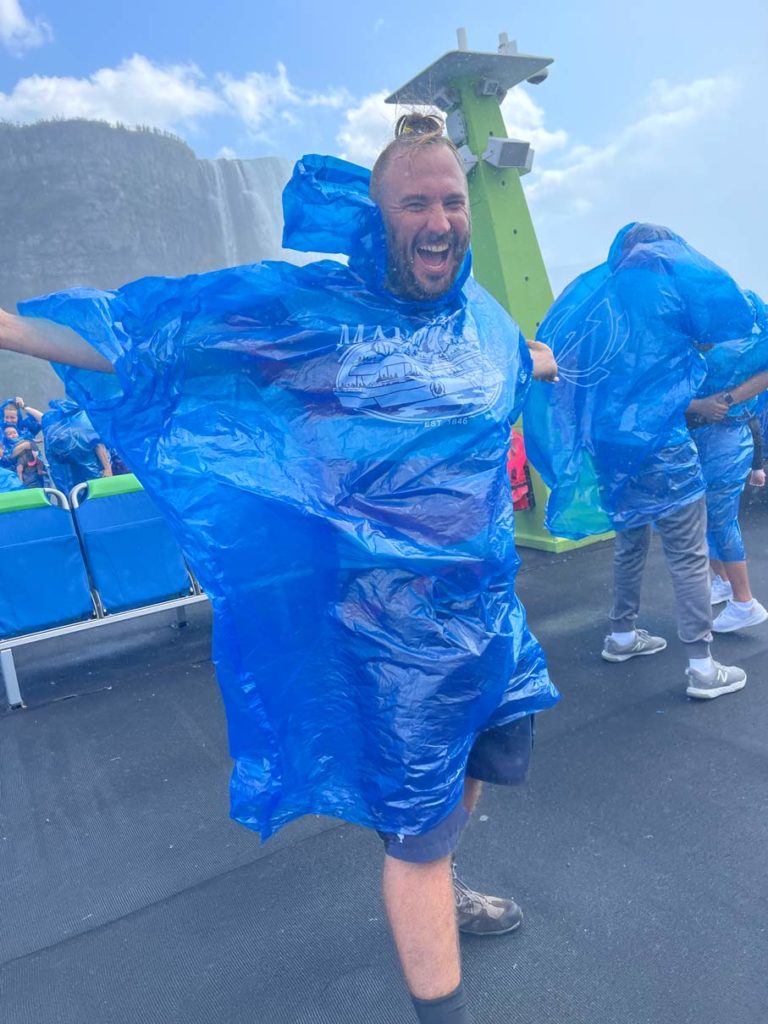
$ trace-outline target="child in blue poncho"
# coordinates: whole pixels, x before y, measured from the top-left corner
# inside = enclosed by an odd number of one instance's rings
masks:
[[[26,488],[43,487],[45,483],[45,470],[40,452],[36,442],[20,435],[15,426],[8,424],[2,428],[3,448],[2,458],[8,466],[12,463],[20,483]]]
[[[558,699],[515,592],[514,516],[506,460],[510,430],[527,393],[533,370],[550,379],[556,369],[546,346],[529,347],[505,311],[470,277],[468,192],[460,157],[433,119],[407,119],[370,174],[342,161],[310,157],[299,162],[284,197],[287,247],[349,254],[349,266],[327,260],[311,265],[264,264],[174,281],[148,278],[113,293],[75,291],[27,303],[21,311],[37,320],[0,317],[0,344],[80,368],[63,370],[69,391],[84,405],[101,437],[118,447],[167,516],[215,609],[214,656],[227,710],[231,751],[235,760],[231,791],[234,817],[266,836],[302,813],[328,813],[376,829],[385,846],[384,898],[418,1019],[431,1024],[466,1024],[470,1019],[461,982],[456,928],[486,936],[519,928],[523,916],[515,901],[476,894],[452,876],[452,855],[483,781],[512,785],[524,780],[532,746],[533,716]]]

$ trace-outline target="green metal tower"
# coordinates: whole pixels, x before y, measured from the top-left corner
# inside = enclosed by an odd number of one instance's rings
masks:
[[[458,148],[467,170],[472,218],[472,243],[474,276],[511,313],[527,337],[532,339],[554,298],[522,186],[521,175],[530,171],[533,155],[528,143],[508,138],[500,106],[508,90],[525,81],[536,83],[543,81],[553,58],[519,54],[515,43],[502,33],[497,54],[468,51],[464,29],[458,30],[458,49],[443,56],[390,96],[386,102],[409,106],[437,106],[447,114],[447,132]],[[542,525],[548,491],[534,470],[532,474],[536,509],[516,513],[516,540],[521,545],[557,552],[568,550],[601,538],[575,542],[552,536]]]

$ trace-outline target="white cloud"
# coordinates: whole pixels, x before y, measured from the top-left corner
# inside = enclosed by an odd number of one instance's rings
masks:
[[[669,186],[673,167],[681,172],[692,159],[692,147],[699,148],[704,142],[714,116],[726,110],[733,102],[738,92],[737,82],[724,76],[676,85],[660,80],[652,83],[647,101],[645,115],[625,127],[612,139],[597,147],[581,144],[575,145],[564,154],[560,166],[539,171],[532,179],[527,191],[532,204],[545,217],[585,216],[598,207],[603,210],[624,205],[629,211],[633,203],[643,205],[650,189],[659,193]]]
[[[223,97],[242,120],[253,136],[260,137],[274,121],[281,120],[294,128],[301,124],[301,112],[303,108],[325,107],[337,110],[351,99],[345,90],[339,89],[326,92],[315,92],[298,88],[291,83],[284,65],[278,62],[276,73],[252,72],[241,79],[222,74],[217,79]]]
[[[529,141],[538,156],[562,148],[568,143],[568,133],[563,130],[550,131],[544,127],[545,112],[522,87],[510,90],[501,105],[501,110],[509,137]]]
[[[752,217],[746,212],[754,200],[754,165],[760,149],[765,153],[765,144],[747,135],[749,91],[730,75],[723,75],[674,84],[664,80],[652,81],[640,115],[600,144],[573,143],[546,161],[538,160],[524,183],[546,262],[552,267],[583,267],[603,260],[613,236],[622,225],[635,219],[668,224],[736,275],[749,279],[755,245],[748,239]]]
[[[52,39],[52,32],[50,27],[42,18],[29,19],[24,13],[18,0],[0,0],[0,43],[14,55],[20,56],[29,49],[45,44]]]
[[[51,117],[83,117],[130,124],[142,124],[169,129],[194,122],[198,117],[224,109],[224,101],[205,84],[201,72],[193,65],[157,66],[141,55],[134,55],[115,68],[102,68],[88,78],[31,76],[20,80],[10,94],[0,94],[0,119],[24,122]]]
[[[277,74],[253,72],[242,79],[235,79],[227,75],[219,75],[219,82],[223,96],[234,109],[250,130],[257,133],[261,131],[267,123],[273,120],[280,109],[300,103],[298,95],[288,79],[284,65],[278,63]]]
[[[298,130],[317,109],[338,110],[352,101],[344,89],[314,91],[297,88],[290,82],[285,66],[279,63],[275,73],[252,72],[239,79],[223,74],[208,79],[194,64],[160,66],[137,54],[114,68],[102,68],[87,78],[35,76],[20,79],[11,93],[0,95],[0,119],[25,122],[54,117],[82,117],[134,125],[140,124],[177,131],[196,125],[200,118],[215,114],[230,114],[240,119],[252,138],[264,138],[271,128],[281,126]]]

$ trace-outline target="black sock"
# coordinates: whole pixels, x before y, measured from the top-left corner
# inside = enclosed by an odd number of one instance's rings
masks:
[[[455,991],[445,996],[432,1000],[424,1000],[412,997],[417,1016],[420,1024],[473,1024],[467,1004],[465,990],[461,982]]]

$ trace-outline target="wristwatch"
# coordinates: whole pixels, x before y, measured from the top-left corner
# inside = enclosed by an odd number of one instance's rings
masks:
[[[723,396],[723,399],[726,405],[731,406],[736,402],[733,396],[730,392],[726,392]]]

